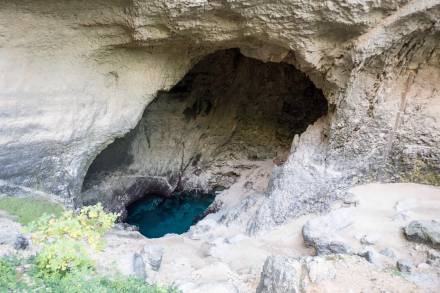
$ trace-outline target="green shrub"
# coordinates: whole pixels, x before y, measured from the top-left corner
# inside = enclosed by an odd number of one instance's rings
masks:
[[[58,239],[49,244],[43,245],[42,250],[35,256],[35,264],[38,270],[38,275],[43,278],[56,276],[57,277],[62,277],[68,272],[73,270],[94,268],[94,264],[88,256],[84,246],[80,243],[67,239]]]
[[[89,247],[93,249],[100,249],[103,244],[101,239],[103,235],[113,224],[118,215],[111,213],[106,213],[100,204],[94,206],[84,207],[78,214],[68,210],[58,217],[51,215],[44,215],[39,219],[29,224],[27,228],[32,234],[33,242],[41,245],[41,249],[36,256],[27,260],[29,267],[26,271],[19,261],[12,259],[0,258],[0,292],[43,292],[62,293],[66,292],[73,293],[123,293],[127,292],[152,293],[168,293],[177,291],[170,288],[163,288],[156,285],[151,285],[137,278],[123,276],[119,274],[109,276],[97,273],[93,263],[87,253]],[[16,267],[21,266],[20,271],[23,273],[18,274]]]
[[[51,202],[42,198],[34,197],[2,197],[0,200],[0,209],[4,210],[13,216],[16,216],[19,222],[25,225],[39,218],[44,214],[59,216],[63,211],[62,206],[56,203]]]
[[[118,215],[113,213],[107,213],[103,210],[102,206],[99,202],[98,205],[83,207],[78,215],[72,211],[65,211],[59,218],[52,215],[45,215],[28,225],[28,229],[32,234],[32,239],[37,243],[46,243],[55,240],[68,238],[72,240],[85,242],[95,249],[100,249],[102,246],[101,238],[113,225]]]
[[[162,287],[155,285],[149,284],[137,278],[124,276],[120,274],[112,275],[104,275],[96,273],[93,269],[72,270],[63,275],[58,274],[42,276],[35,263],[36,258],[20,261],[13,258],[0,258],[0,293],[21,292],[40,292],[63,293],[67,292],[72,293],[124,293],[128,292],[151,293],[178,293],[176,289]],[[16,268],[27,262],[32,265],[29,269],[23,271],[22,275],[18,274]]]
[[[0,292],[12,292],[26,289],[27,287],[25,283],[20,280],[18,275],[16,269],[19,263],[18,260],[10,257],[5,258],[0,258]]]
[[[73,271],[67,274],[62,278],[48,278],[44,279],[44,285],[47,291],[54,292],[84,293],[82,292],[98,293],[102,292],[109,293],[123,293],[130,292],[137,293],[135,292],[144,293],[160,293],[177,292],[176,290],[164,288],[154,285],[149,284],[142,280],[133,277],[129,277],[121,275],[106,276],[94,273],[93,271],[85,270]]]
[[[32,222],[28,225],[28,231],[32,233],[32,238],[35,244],[41,244],[41,251],[36,255],[35,264],[39,272],[39,275],[45,278],[63,276],[68,272],[93,268],[93,263],[87,253],[87,245],[94,249],[100,249],[103,244],[101,239],[104,233],[111,228],[118,215],[111,213],[106,213],[103,209],[101,204],[96,204],[98,205],[85,207],[77,214],[72,211],[65,211],[59,218],[52,215],[44,215],[36,221]]]

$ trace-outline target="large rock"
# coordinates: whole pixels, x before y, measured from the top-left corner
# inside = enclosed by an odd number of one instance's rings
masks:
[[[440,222],[433,220],[429,221],[413,221],[408,224],[404,229],[404,233],[407,239],[413,241],[418,242],[425,243],[435,248],[440,249]]]
[[[302,232],[305,244],[314,248],[317,255],[328,254],[346,254],[351,252],[350,246],[341,239],[343,238],[338,236],[339,232],[353,224],[353,219],[351,215],[352,211],[351,209],[338,209],[326,215],[309,220],[303,227]]]
[[[144,248],[142,255],[145,261],[149,266],[152,270],[157,271],[159,270],[161,265],[164,252],[164,248],[162,246],[156,245],[146,245]]]
[[[134,276],[143,280],[144,280],[147,278],[147,274],[145,268],[145,263],[140,253],[134,253],[133,256],[133,272]]]
[[[301,264],[298,260],[282,256],[272,256],[267,258],[264,264],[259,285],[256,292],[259,293],[299,293],[299,288],[301,276]]]

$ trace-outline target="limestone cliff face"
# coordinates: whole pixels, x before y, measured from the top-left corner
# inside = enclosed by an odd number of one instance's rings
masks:
[[[170,90],[201,58],[219,50],[238,48],[243,55],[264,61],[281,62],[293,65],[308,76],[323,92],[329,104],[329,113],[294,139],[291,155],[284,165],[275,169],[264,199],[259,202],[256,215],[248,224],[249,232],[280,223],[291,217],[306,212],[325,209],[330,201],[343,194],[337,191],[362,181],[387,180],[439,183],[440,149],[440,0],[414,1],[294,1],[167,1],[163,0],[101,1],[3,1],[0,6],[0,187],[2,192],[18,194],[40,192],[56,194],[71,202],[79,197],[88,168],[99,153],[117,137],[122,137],[137,125],[145,109],[161,90]]]

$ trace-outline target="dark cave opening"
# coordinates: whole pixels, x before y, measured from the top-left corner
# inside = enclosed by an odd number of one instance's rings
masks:
[[[100,200],[108,209],[125,212],[128,205],[151,194],[169,198],[173,192],[197,191],[201,193],[212,193],[229,188],[239,179],[243,171],[255,167],[256,162],[270,161],[280,165],[287,158],[294,135],[304,132],[308,126],[327,113],[327,101],[322,93],[304,73],[287,63],[264,62],[243,56],[238,49],[227,49],[208,55],[196,64],[171,90],[159,92],[156,98],[146,109],[138,125],[124,137],[117,139],[96,157],[85,176],[82,193],[82,204],[91,204]]]

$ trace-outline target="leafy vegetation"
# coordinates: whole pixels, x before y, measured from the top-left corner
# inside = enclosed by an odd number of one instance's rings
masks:
[[[0,293],[13,292],[42,292],[63,293],[67,292],[72,293],[124,293],[128,292],[151,293],[177,293],[177,291],[171,288],[165,288],[155,285],[148,284],[142,280],[133,277],[129,277],[118,274],[107,276],[97,273],[92,269],[87,269],[79,271],[72,271],[61,277],[59,275],[45,276],[40,273],[37,265],[35,265],[35,259],[31,258],[23,261],[11,257],[7,258],[0,258]],[[27,266],[29,268],[18,274],[19,269]]]
[[[97,272],[93,262],[87,252],[101,249],[103,245],[102,236],[113,224],[118,215],[111,213],[106,213],[100,204],[93,206],[85,207],[78,214],[68,210],[58,216],[45,214],[37,220],[29,224],[27,228],[32,234],[33,242],[41,246],[40,251],[32,258],[21,260],[10,258],[0,258],[0,292],[31,292],[78,293],[89,292],[106,293],[133,292],[158,293],[177,292],[173,289],[161,287],[147,283],[143,280],[118,274],[110,275],[102,275]]]
[[[28,225],[29,232],[32,232],[32,239],[34,243],[42,245],[41,251],[37,254],[35,262],[39,272],[45,277],[52,277],[56,275],[64,276],[67,272],[76,271],[93,268],[93,263],[87,254],[87,248],[89,247],[95,250],[100,249],[103,245],[101,238],[106,231],[111,228],[118,215],[113,213],[106,213],[101,204],[96,204],[98,205],[85,207],[77,214],[72,211],[66,211],[59,217],[51,215],[44,215],[36,221],[32,222]]]
[[[51,202],[42,198],[36,197],[2,197],[0,200],[0,210],[4,210],[13,216],[16,216],[19,222],[25,225],[39,218],[44,214],[59,216],[63,211],[62,206],[56,203]]]
[[[27,288],[26,284],[20,280],[18,275],[16,271],[16,268],[19,262],[15,258],[9,257],[4,258],[0,258],[0,292],[10,292],[19,291]]]

